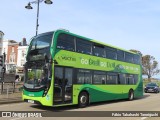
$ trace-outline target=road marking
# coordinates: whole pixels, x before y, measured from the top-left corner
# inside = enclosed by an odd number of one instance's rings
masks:
[[[141,120],[144,120],[148,118],[149,117],[142,117]]]
[[[9,120],[17,120],[22,118],[23,120],[23,117],[18,117],[20,118],[15,118]]]

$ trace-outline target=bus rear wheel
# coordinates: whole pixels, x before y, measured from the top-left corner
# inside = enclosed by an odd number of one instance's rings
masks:
[[[78,99],[78,106],[81,108],[86,107],[89,103],[89,97],[87,93],[85,92],[81,92]]]
[[[131,101],[134,99],[134,91],[132,90],[130,90],[128,96],[128,100]]]

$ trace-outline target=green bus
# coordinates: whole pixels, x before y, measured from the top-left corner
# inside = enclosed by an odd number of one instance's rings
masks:
[[[124,99],[133,100],[134,98],[143,96],[142,68],[141,67],[141,55],[128,51],[106,44],[99,42],[95,40],[84,37],[71,33],[66,30],[55,30],[57,31],[43,33],[36,36],[32,38],[29,46],[26,58],[25,71],[25,80],[23,92],[23,99],[25,102],[29,102],[46,106],[57,106],[74,105],[78,104],[80,108],[88,105],[93,102],[107,101],[109,100]]]

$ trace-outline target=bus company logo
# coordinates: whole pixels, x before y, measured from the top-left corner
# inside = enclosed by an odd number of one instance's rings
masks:
[[[75,58],[71,56],[61,55],[63,56],[59,56],[58,59],[62,60],[71,61],[76,61],[76,58]]]
[[[48,95],[46,95],[46,100],[50,100],[50,96]]]

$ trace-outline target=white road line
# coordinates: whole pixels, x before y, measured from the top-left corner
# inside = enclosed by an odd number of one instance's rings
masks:
[[[23,119],[23,117],[18,117],[20,118],[15,118],[9,120],[16,120]]]
[[[141,120],[144,120],[148,118],[149,117],[142,117]]]

